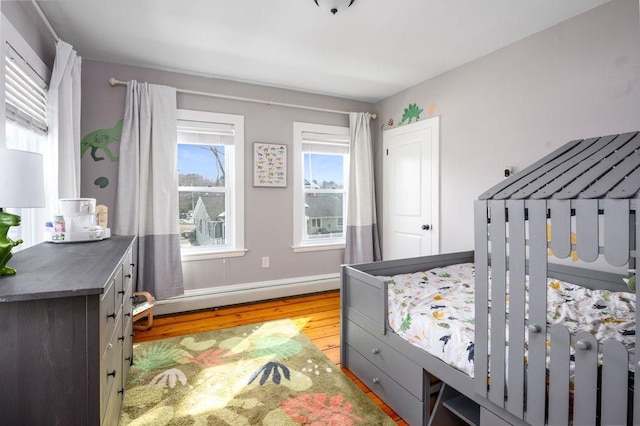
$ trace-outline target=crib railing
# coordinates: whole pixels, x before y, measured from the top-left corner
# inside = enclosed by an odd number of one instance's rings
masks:
[[[575,250],[592,257],[593,252],[604,254],[608,263],[617,267],[636,260],[636,247],[640,247],[640,221],[636,221],[635,203],[628,200],[605,200],[588,207],[581,202],[571,201],[482,200],[476,203],[475,220],[475,307],[476,317],[474,390],[494,404],[533,425],[556,425],[571,424],[618,425],[633,424],[635,405],[636,423],[640,423],[640,397],[633,394],[633,377],[640,367],[622,343],[612,339],[599,343],[591,333],[583,332],[573,335],[561,324],[547,325],[547,280],[550,276],[549,249],[558,257],[564,258]],[[576,284],[591,281],[595,288],[601,284],[610,289],[619,284],[600,282],[600,278],[584,276]],[[598,246],[598,215],[603,212],[604,244]],[[550,225],[554,230],[554,239],[549,243],[547,230]],[[578,236],[578,245],[570,240],[574,230]],[[528,274],[528,296],[525,290],[525,279]],[[596,232],[587,231],[595,223]],[[491,281],[487,268],[491,264]]]

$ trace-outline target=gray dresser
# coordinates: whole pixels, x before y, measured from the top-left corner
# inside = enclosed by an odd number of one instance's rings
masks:
[[[132,291],[135,280],[136,238],[131,236],[115,236],[103,241],[65,244],[43,243],[15,254],[9,265],[18,271],[16,275],[0,278],[0,423],[8,425],[114,425],[118,423],[128,371],[132,358]]]

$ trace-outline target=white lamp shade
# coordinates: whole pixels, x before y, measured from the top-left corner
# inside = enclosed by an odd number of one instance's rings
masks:
[[[14,208],[45,207],[44,181],[43,166],[43,158],[41,154],[31,152],[0,148],[0,208]]]

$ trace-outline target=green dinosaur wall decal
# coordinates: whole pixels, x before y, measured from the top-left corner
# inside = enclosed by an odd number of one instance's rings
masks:
[[[89,133],[81,141],[81,157],[84,156],[85,152],[91,148],[91,155],[94,161],[99,161],[104,160],[104,157],[98,157],[98,150],[102,150],[109,160],[113,162],[118,161],[118,157],[114,156],[110,150],[109,145],[114,142],[119,141],[122,133],[123,120],[119,120],[113,128],[107,129],[99,129]]]
[[[403,115],[399,124],[402,125],[406,120],[408,125],[415,118],[417,122],[420,118],[420,114],[425,110],[418,107],[416,103],[407,105],[409,106],[404,109]]]

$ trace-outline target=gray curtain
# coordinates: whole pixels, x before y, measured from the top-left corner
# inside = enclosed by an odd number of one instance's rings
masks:
[[[152,293],[156,299],[160,300],[184,294],[179,236],[177,158],[177,113],[175,88],[138,82],[134,80],[127,84],[125,112],[120,147],[114,233],[120,235],[138,235],[138,279],[137,288]]]
[[[367,113],[350,113],[350,151],[349,182],[347,216],[346,242],[344,263],[349,264],[361,263],[381,260],[381,254],[377,227],[372,142],[370,125],[371,115]]]

